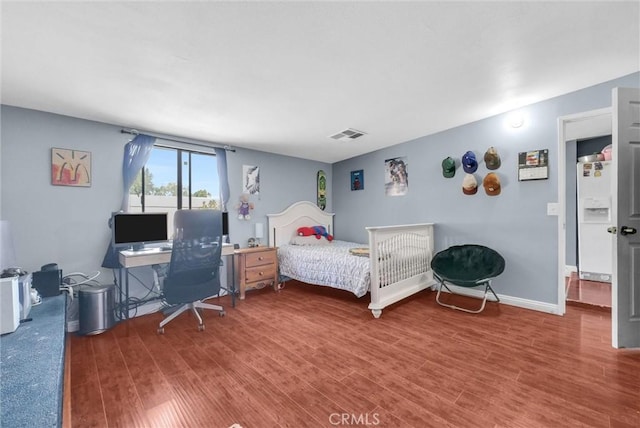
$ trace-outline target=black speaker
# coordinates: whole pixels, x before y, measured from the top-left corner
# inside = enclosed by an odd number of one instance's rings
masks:
[[[229,223],[228,212],[222,212],[223,229],[222,234],[228,236],[229,234]]]
[[[43,297],[48,297],[60,294],[60,287],[62,283],[62,270],[57,269],[53,270],[45,270],[37,271],[32,273],[32,285],[39,293]]]

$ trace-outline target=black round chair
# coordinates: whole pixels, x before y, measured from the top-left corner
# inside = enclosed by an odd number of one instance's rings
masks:
[[[434,275],[439,282],[439,286],[436,298],[437,303],[443,306],[471,313],[478,313],[484,310],[489,290],[493,295],[495,303],[501,301],[491,287],[491,280],[501,274],[505,268],[505,260],[497,251],[481,245],[467,244],[453,246],[437,253],[431,261],[431,265]],[[474,310],[440,302],[440,295],[443,287],[451,293],[455,295],[446,284],[469,288],[481,286],[485,287],[483,300],[479,309]]]

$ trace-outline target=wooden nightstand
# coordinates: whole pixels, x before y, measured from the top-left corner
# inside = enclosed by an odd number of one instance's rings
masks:
[[[235,264],[239,281],[240,300],[244,300],[246,289],[261,288],[271,284],[277,292],[278,288],[278,270],[277,249],[274,247],[256,247],[252,248],[246,248],[234,250]]]

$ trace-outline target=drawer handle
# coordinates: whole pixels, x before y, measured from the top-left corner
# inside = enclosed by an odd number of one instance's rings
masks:
[[[262,255],[261,257],[260,255],[258,258],[259,261],[262,261],[263,259]]]
[[[263,272],[259,272],[259,276],[263,276],[265,274]]]

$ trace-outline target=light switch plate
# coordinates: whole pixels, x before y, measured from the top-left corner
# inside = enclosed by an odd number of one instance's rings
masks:
[[[559,214],[559,204],[557,203],[548,203],[547,206],[547,215],[552,216],[558,216]]]

